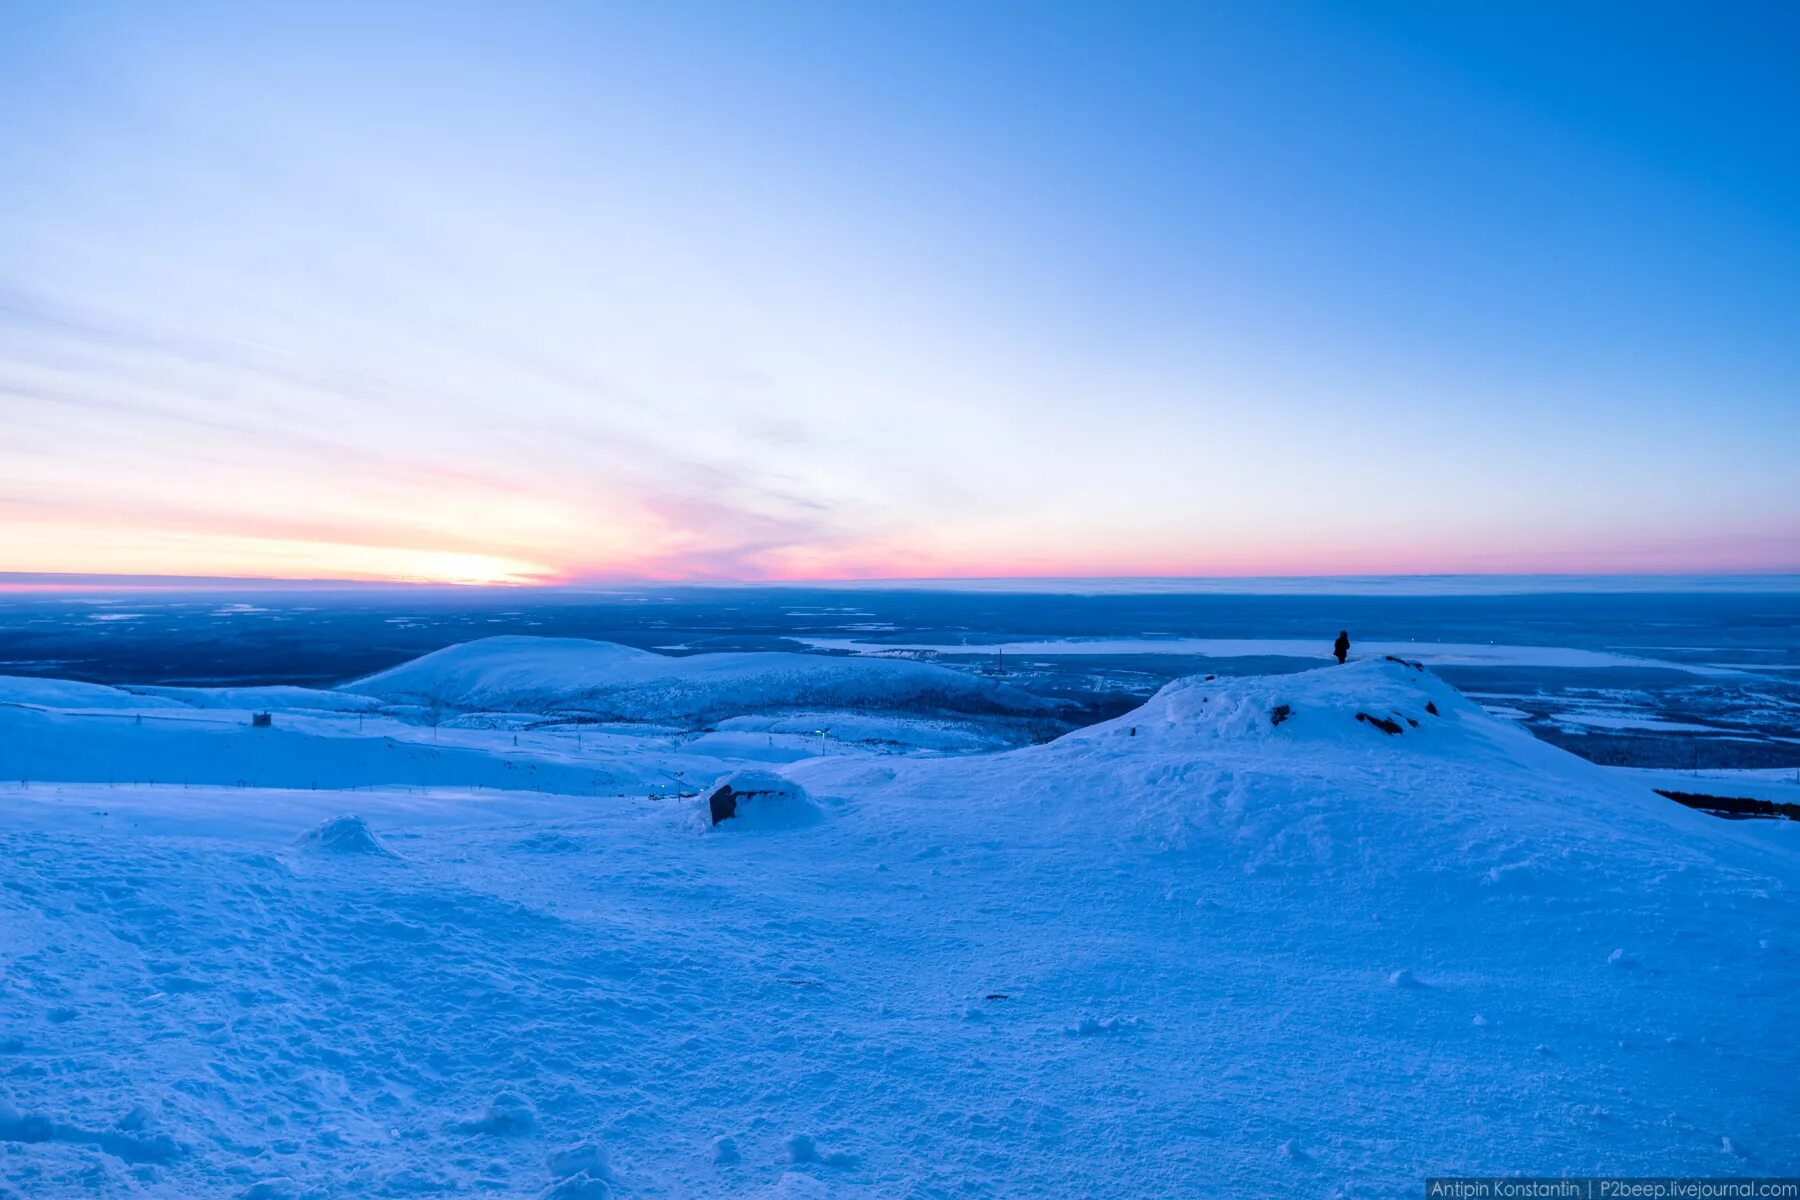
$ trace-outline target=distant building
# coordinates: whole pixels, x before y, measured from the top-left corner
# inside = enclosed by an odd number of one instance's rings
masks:
[[[268,712],[257,712],[252,715],[252,724],[254,728],[265,728],[272,727],[272,713]]]

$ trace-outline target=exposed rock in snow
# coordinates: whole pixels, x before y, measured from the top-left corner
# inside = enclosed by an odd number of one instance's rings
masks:
[[[815,823],[822,817],[821,809],[809,798],[804,787],[782,776],[766,771],[751,769],[734,772],[702,791],[700,799],[702,816],[709,826],[731,830],[768,830],[797,827]]]
[[[1400,734],[1402,730],[1400,724],[1389,718],[1382,717],[1359,711],[1354,715],[1357,721],[1369,724],[1385,733],[1392,735]]]

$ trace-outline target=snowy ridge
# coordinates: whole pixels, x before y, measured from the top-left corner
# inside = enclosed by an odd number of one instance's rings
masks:
[[[375,700],[342,692],[292,686],[178,687],[136,685],[129,689],[130,694],[142,697],[161,698],[193,708],[212,709],[312,711],[331,712],[370,712],[379,707]]]
[[[613,720],[683,721],[798,708],[1015,713],[1043,712],[1052,706],[1019,690],[945,668],[909,662],[771,652],[721,653],[673,657],[614,644],[577,639],[501,636],[449,647],[345,686],[343,690],[395,702],[440,705],[464,711],[578,712]]]
[[[180,702],[164,697],[139,695],[111,686],[71,680],[18,676],[0,676],[0,706],[84,710],[117,710],[158,707],[178,707]]]
[[[0,675],[0,705],[67,710],[108,711],[134,711],[156,709],[282,709],[294,711],[371,712],[379,705],[372,698],[331,691],[289,686],[235,687],[220,688],[143,685],[120,687],[63,679]]]

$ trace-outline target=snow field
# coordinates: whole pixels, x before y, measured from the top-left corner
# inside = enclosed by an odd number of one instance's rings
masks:
[[[1178,681],[1140,710],[1038,747],[967,756],[840,752],[780,765],[775,777],[823,815],[696,836],[694,798],[368,787],[347,791],[36,784],[0,794],[0,1180],[16,1197],[659,1196],[1262,1196],[1273,1183],[1311,1195],[1393,1196],[1433,1173],[1782,1174],[1800,1169],[1800,1058],[1785,1013],[1800,980],[1794,853],[1756,829],[1689,811],[1495,720],[1423,670],[1377,660],[1282,677]],[[608,770],[648,772],[621,747]],[[694,793],[734,766],[714,757]],[[654,734],[641,754],[660,763],[668,738]]]

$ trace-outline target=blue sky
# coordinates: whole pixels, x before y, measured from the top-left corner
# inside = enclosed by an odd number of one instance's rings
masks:
[[[0,569],[458,580],[1753,570],[1800,568],[1800,79],[1800,9],[1784,5],[281,5],[73,4],[0,8]]]

